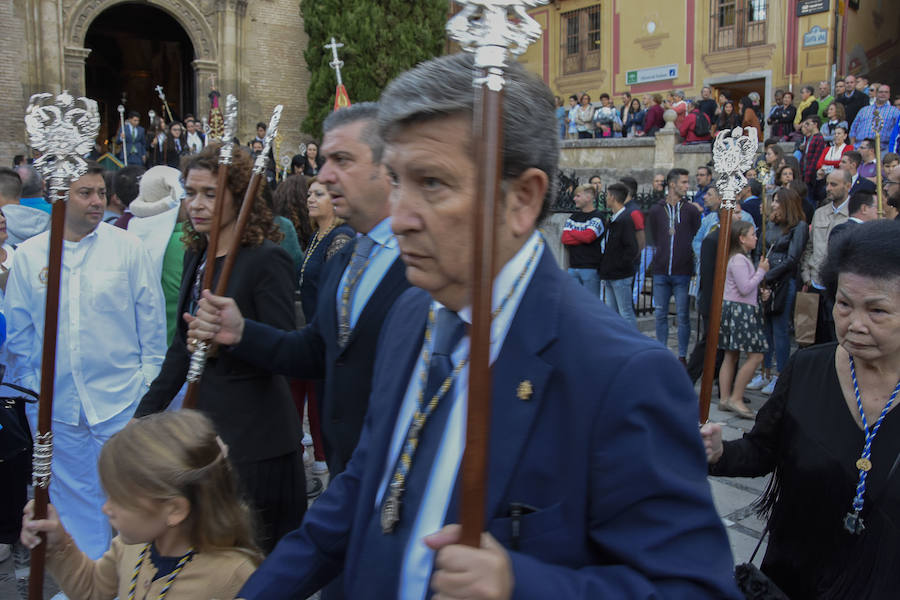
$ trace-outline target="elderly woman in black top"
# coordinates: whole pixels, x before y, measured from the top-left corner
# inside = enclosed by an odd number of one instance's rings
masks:
[[[768,517],[769,543],[761,568],[792,600],[896,598],[900,580],[900,418],[895,408],[900,387],[900,244],[900,223],[884,220],[860,224],[832,241],[822,273],[828,294],[835,299],[834,317],[838,341],[797,351],[779,378],[772,396],[759,412],[753,429],[741,439],[723,443],[719,424],[706,424],[702,429],[711,475],[754,477],[774,472],[773,478],[759,505]]]

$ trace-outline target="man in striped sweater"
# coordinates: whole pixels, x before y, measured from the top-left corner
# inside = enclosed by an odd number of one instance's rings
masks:
[[[576,188],[574,198],[576,210],[567,220],[564,226],[561,240],[567,251],[569,262],[569,274],[582,285],[600,297],[601,293],[601,283],[598,272],[603,255],[602,242],[604,225],[601,213],[596,208],[594,187],[590,185],[582,185]]]

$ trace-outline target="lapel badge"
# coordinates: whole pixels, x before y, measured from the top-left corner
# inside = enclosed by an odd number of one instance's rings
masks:
[[[532,383],[528,380],[524,380],[518,384],[517,389],[517,398],[521,400],[526,401],[530,400],[532,396],[534,391]]]

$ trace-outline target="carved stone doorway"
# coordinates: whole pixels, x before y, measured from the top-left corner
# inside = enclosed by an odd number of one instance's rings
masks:
[[[188,112],[196,115],[196,78],[194,65],[195,53],[190,37],[181,25],[164,10],[145,4],[122,3],[113,5],[102,12],[91,22],[84,39],[84,46],[91,51],[85,62],[85,86],[87,96],[98,101],[101,118],[101,129],[98,140],[107,140],[114,137],[119,125],[118,105],[123,104],[127,112],[133,110],[140,112],[142,126],[150,128],[148,111],[152,110],[169,121],[155,87],[161,85],[174,118],[181,121]]]

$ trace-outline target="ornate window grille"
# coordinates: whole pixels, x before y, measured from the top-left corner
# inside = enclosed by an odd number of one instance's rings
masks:
[[[768,0],[710,0],[710,16],[711,20],[710,33],[710,51],[714,52],[766,44],[767,28]]]
[[[589,7],[567,12],[561,14],[562,70],[564,75],[568,75],[601,69],[601,5],[597,4]]]

